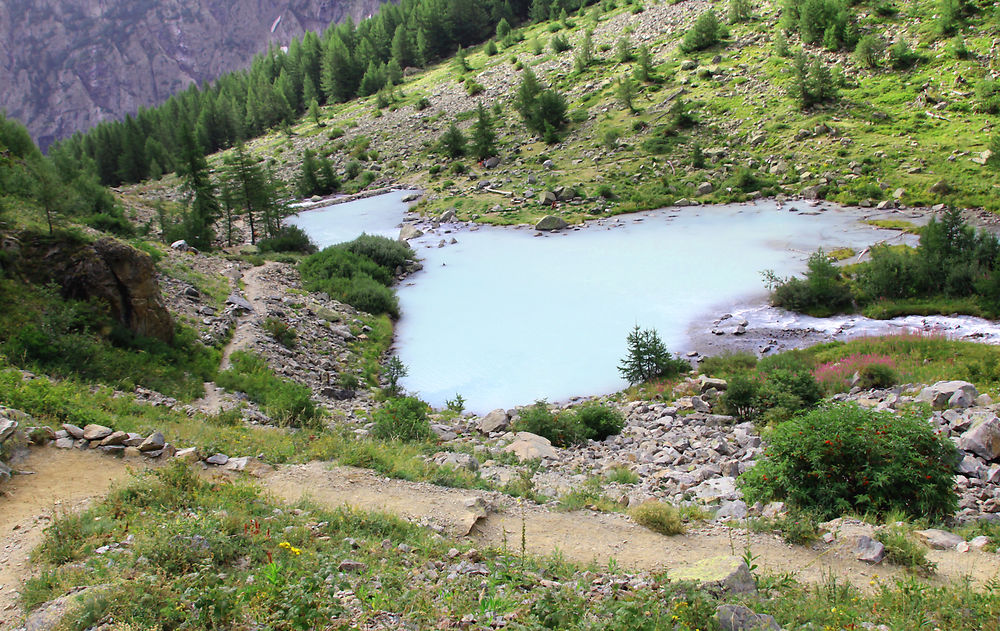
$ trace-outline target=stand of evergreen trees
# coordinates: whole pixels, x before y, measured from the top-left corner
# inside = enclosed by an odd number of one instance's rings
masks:
[[[160,106],[140,109],[138,113],[123,120],[102,123],[86,133],[78,133],[53,147],[50,154],[62,161],[79,164],[92,159],[100,183],[111,186],[137,182],[183,168],[185,145],[180,131],[189,125],[203,154],[213,153],[292,121],[316,108],[315,104],[340,102],[373,94],[400,81],[406,67],[421,67],[451,55],[459,48],[477,44],[528,19],[541,20],[578,10],[588,0],[402,0],[399,4],[385,3],[377,14],[356,24],[349,20],[331,27],[321,35],[310,32],[291,42],[286,52],[273,48],[255,58],[249,69],[228,73],[211,84],[195,85],[173,96]]]

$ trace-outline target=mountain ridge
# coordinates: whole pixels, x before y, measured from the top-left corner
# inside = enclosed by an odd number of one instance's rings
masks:
[[[105,120],[119,119],[144,107],[157,104],[193,83],[207,82],[226,72],[247,67],[253,56],[273,45],[284,45],[307,31],[319,31],[349,16],[355,20],[371,13],[382,3],[378,0],[255,0],[231,4],[214,0],[178,0],[130,2],[123,0],[91,0],[81,3],[67,3],[62,0],[16,0],[0,8],[0,83],[9,87],[0,97],[0,108],[6,108],[8,115],[23,122],[41,148]]]

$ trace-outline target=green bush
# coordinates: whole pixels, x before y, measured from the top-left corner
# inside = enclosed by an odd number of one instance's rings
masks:
[[[521,411],[519,417],[513,426],[514,431],[525,431],[547,438],[554,445],[558,447],[564,447],[583,442],[590,436],[590,430],[580,420],[576,414],[566,412],[556,415],[550,410],[544,401],[537,401],[535,404]]]
[[[428,407],[426,403],[414,397],[403,397],[389,400],[374,412],[373,419],[375,424],[372,433],[374,437],[385,440],[416,441],[425,441],[431,439],[434,435],[427,416]]]
[[[680,45],[680,50],[687,53],[706,49],[718,43],[723,36],[724,28],[719,22],[713,10],[710,9],[699,15],[692,28],[686,32]]]
[[[854,55],[858,63],[868,68],[876,68],[885,50],[885,44],[881,39],[873,35],[864,35],[858,42],[855,48]]]
[[[620,434],[625,424],[624,416],[615,408],[598,404],[587,404],[565,414],[575,414],[577,422],[587,428],[587,437],[596,440],[603,440],[609,436]]]
[[[890,365],[879,363],[873,363],[863,366],[858,373],[860,378],[857,385],[863,389],[877,389],[888,388],[898,383],[900,378],[896,370]]]
[[[849,285],[842,278],[839,270],[821,248],[809,257],[805,279],[793,278],[781,280],[772,275],[768,278],[775,284],[772,290],[771,303],[775,306],[819,317],[825,317],[851,308],[853,299]]]
[[[765,436],[767,447],[764,455],[755,466],[741,476],[739,483],[747,502],[783,500],[798,508],[830,519],[849,512],[881,514],[896,510],[918,518],[942,519],[957,508],[957,498],[953,488],[953,473],[959,454],[950,439],[936,434],[932,425],[923,416],[867,410],[853,404],[838,404],[819,408],[780,424]]]
[[[395,269],[413,258],[413,251],[406,245],[384,237],[369,235],[362,235],[353,241],[329,247],[304,259],[299,268],[306,290],[326,292],[332,297],[364,311],[374,314],[386,313],[398,318],[398,302],[390,287],[394,279]]]
[[[351,279],[341,296],[344,302],[362,311],[375,315],[384,313],[394,318],[399,316],[398,300],[391,289],[367,276],[361,275]]]
[[[641,504],[630,511],[630,516],[639,524],[655,532],[668,536],[679,535],[686,531],[680,511],[675,506],[659,501],[651,500]]]
[[[349,251],[364,257],[393,272],[396,267],[402,266],[414,258],[414,252],[409,246],[396,240],[380,236],[363,234],[354,240],[342,245]]]
[[[271,317],[267,317],[262,326],[267,333],[282,345],[290,349],[296,347],[297,337],[296,332],[285,322],[279,318]]]
[[[258,241],[257,245],[259,252],[298,252],[308,254],[316,252],[316,246],[306,232],[297,226],[291,225],[284,225],[272,236]]]
[[[131,236],[135,234],[135,227],[126,219],[120,215],[105,213],[97,213],[85,219],[83,223],[97,230],[114,234],[120,236]]]

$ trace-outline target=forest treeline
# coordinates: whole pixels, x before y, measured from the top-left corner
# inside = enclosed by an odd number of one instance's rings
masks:
[[[184,148],[182,129],[190,127],[203,154],[210,154],[286,124],[324,103],[334,103],[374,94],[400,83],[407,68],[418,68],[453,55],[460,48],[483,42],[493,36],[514,37],[511,27],[529,20],[540,21],[580,9],[588,0],[403,0],[398,4],[384,3],[377,14],[356,24],[350,20],[332,26],[321,35],[310,32],[291,42],[286,51],[274,48],[256,57],[248,69],[225,74],[210,85],[193,85],[155,108],[145,108],[123,120],[106,122],[55,145],[49,153],[65,161],[79,163],[92,161],[100,183],[112,186],[155,178],[179,168]]]

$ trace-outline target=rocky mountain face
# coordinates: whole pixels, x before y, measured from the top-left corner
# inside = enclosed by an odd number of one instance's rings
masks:
[[[108,119],[119,118],[142,107],[156,104],[191,84],[211,80],[221,74],[248,65],[253,56],[271,44],[282,45],[309,30],[318,31],[349,16],[357,20],[375,11],[382,0],[121,0],[7,0],[0,5],[0,108],[25,124],[43,150],[54,141]]]

